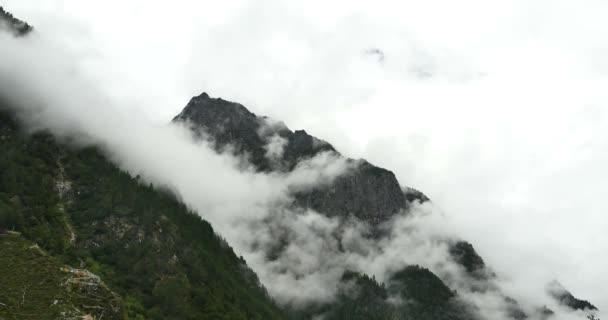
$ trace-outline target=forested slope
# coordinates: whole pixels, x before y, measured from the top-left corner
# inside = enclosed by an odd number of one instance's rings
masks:
[[[283,319],[282,312],[274,304],[258,281],[256,276],[207,222],[189,210],[168,192],[160,192],[151,185],[145,185],[108,162],[96,148],[79,149],[66,147],[46,133],[25,135],[7,112],[0,114],[0,222],[0,228],[19,232],[63,264],[86,269],[99,276],[120,296],[120,305],[125,306],[121,316],[126,318],[175,319]],[[4,274],[18,270],[2,270]]]

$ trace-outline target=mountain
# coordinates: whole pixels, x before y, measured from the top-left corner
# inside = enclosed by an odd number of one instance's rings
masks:
[[[418,319],[473,319],[469,317],[439,317],[450,314],[466,315],[466,306],[460,304],[452,291],[428,269],[409,267],[396,274],[388,284],[381,284],[363,274],[352,272],[343,275],[343,288],[337,302],[309,307],[304,310],[283,310],[275,304],[242,258],[236,256],[228,244],[214,232],[210,225],[191,212],[170,193],[151,185],[143,185],[138,177],[132,177],[109,162],[98,148],[76,148],[59,142],[47,131],[28,135],[7,108],[0,108],[0,228],[0,247],[5,255],[25,258],[4,260],[11,263],[2,268],[3,290],[0,294],[0,318],[21,319],[27,312],[32,320],[67,311],[80,315],[108,319],[309,319],[321,313],[329,315],[327,319],[355,318],[364,319],[400,319],[400,314],[419,315]],[[92,306],[86,295],[77,299],[74,292],[63,286],[71,275],[70,270],[75,270],[102,285],[93,292],[97,301]],[[396,307],[386,298],[397,294],[410,302]],[[28,270],[20,279],[12,276],[17,270]],[[88,290],[88,282],[78,283],[78,290]]]
[[[210,224],[191,211],[170,192],[161,187],[143,184],[138,177],[132,177],[107,160],[100,149],[94,147],[84,148],[57,141],[49,132],[27,132],[16,116],[10,104],[0,97],[0,252],[4,258],[0,258],[0,319],[46,319],[88,316],[92,319],[285,319],[284,312],[275,304],[250,268],[214,230]],[[34,28],[0,8],[0,23],[16,36],[27,36]]]
[[[123,171],[105,157],[101,148],[76,146],[65,140],[58,141],[50,132],[27,132],[6,102],[0,98],[0,257],[0,319],[52,319],[67,318],[100,319],[366,319],[468,320],[480,319],[477,306],[466,300],[441,276],[422,266],[410,265],[397,268],[383,283],[357,270],[347,270],[341,276],[335,298],[298,307],[276,304],[244,259],[236,254],[227,242],[202,217],[206,212],[193,212],[165,187],[144,183],[142,179]],[[301,130],[292,131],[281,122],[255,115],[240,104],[210,97],[204,93],[191,100],[173,122],[188,126],[196,137],[210,141],[217,152],[229,152],[244,159],[243,165],[262,173],[290,173],[311,158],[323,155],[343,160],[353,168],[329,183],[306,190],[292,190],[293,207],[309,208],[329,217],[354,218],[378,231],[369,235],[371,240],[383,240],[382,225],[401,213],[407,214],[416,204],[430,201],[424,194],[412,188],[402,186],[391,171],[373,165],[364,160],[345,159],[332,145]],[[467,291],[489,293],[501,297],[506,307],[505,314],[509,319],[524,319],[537,316],[526,314],[515,300],[503,294],[497,286],[497,277],[470,243],[460,240],[444,240],[450,259],[464,271]],[[561,287],[552,286],[548,293],[560,303],[573,309],[594,310],[594,306],[586,301],[577,299]],[[17,36],[26,36],[34,29],[0,8],[1,26]],[[550,318],[554,311],[539,307],[539,318]]]
[[[61,291],[64,277],[56,272],[59,266],[82,269],[102,280],[115,295],[100,296],[100,306],[112,304],[116,309],[112,316],[105,307],[104,319],[284,319],[283,312],[276,306],[247,265],[213,229],[208,223],[190,211],[171,194],[153,186],[144,184],[111,164],[97,148],[76,149],[58,142],[49,133],[26,134],[9,113],[2,111],[0,117],[0,229],[18,231],[22,236],[0,236],[0,248],[9,256],[26,256],[36,254],[25,243],[38,246],[41,256],[48,257],[50,266],[32,265],[29,259],[14,260],[10,266],[0,268],[2,279],[14,279],[0,293],[0,319],[24,319],[21,314],[29,313],[29,319],[43,319],[48,307],[37,309],[36,305],[51,305],[56,300],[67,307],[73,305],[82,314],[89,311],[89,303],[69,301],[62,297],[71,294]],[[40,281],[34,277],[20,281],[13,277],[21,270],[50,275]],[[40,290],[51,287],[45,298]],[[36,292],[36,301],[31,295]]]
[[[206,92],[192,98],[182,111],[173,121],[189,128],[195,137],[208,141],[219,152],[228,152],[242,158],[259,172],[290,172],[302,162],[324,153],[337,157],[344,158],[332,145],[301,130],[292,131],[282,122],[254,114],[242,105],[219,98],[211,98]],[[344,273],[337,299],[330,303],[318,303],[301,310],[288,310],[291,319],[309,319],[321,316],[325,319],[399,319],[411,317],[418,319],[477,319],[473,306],[466,303],[439,278],[429,270],[418,266],[409,266],[396,271],[387,283],[380,284],[366,275],[353,271]],[[374,227],[382,224],[401,212],[407,212],[415,202],[422,203],[430,200],[422,193],[413,188],[401,186],[392,172],[375,166],[364,160],[345,159],[356,168],[337,178],[329,184],[321,185],[305,192],[297,191],[292,194],[295,207],[310,208],[329,217],[353,217]],[[448,253],[454,263],[462,267],[469,279],[467,291],[493,294],[503,300],[505,315],[511,319],[529,319],[517,301],[501,292],[497,283],[498,277],[487,265],[471,244],[462,240],[448,241]],[[539,307],[535,317],[548,318],[554,313],[546,307]],[[407,304],[396,304],[387,298],[400,296]],[[562,301],[580,306],[579,300],[566,297]],[[381,233],[373,233],[372,237],[382,237]]]
[[[337,157],[343,157],[331,144],[310,135],[304,130],[291,131],[284,123],[255,115],[240,104],[217,98],[211,98],[206,92],[192,99],[178,116],[174,117],[173,122],[187,125],[195,135],[203,139],[210,139],[217,151],[229,151],[236,155],[245,156],[258,171],[291,171],[302,161],[323,153],[328,153]],[[330,217],[339,216],[344,217],[350,215],[374,225],[389,220],[394,214],[407,209],[413,201],[428,201],[427,196],[411,188],[402,188],[392,172],[375,166],[364,160],[347,159],[348,162],[357,164],[353,171],[336,179],[330,184],[295,193],[296,205],[303,208],[311,208]]]
[[[457,320],[480,319],[476,316],[474,308],[458,298],[456,293],[449,288],[435,275],[427,269],[413,264],[397,272],[385,283],[380,284],[373,278],[356,272],[348,271],[342,276],[339,292],[335,301],[331,303],[320,304],[313,304],[302,310],[292,310],[289,315],[290,319],[358,319],[363,320],[370,319],[381,320],[402,319]]]
[[[2,291],[0,295],[0,319],[42,319],[79,318],[89,315],[96,319],[104,317],[111,319],[119,318],[123,309],[123,304],[120,298],[108,288],[106,284],[97,277],[85,270],[66,267],[57,259],[26,239],[17,232],[5,232],[0,231],[0,260],[0,287]]]
[[[211,98],[206,92],[191,99],[181,113],[174,118],[172,122],[187,126],[196,138],[206,140],[219,152],[227,152],[242,158],[258,172],[290,172],[301,163],[323,153],[327,153],[338,158],[344,158],[332,145],[301,130],[292,131],[283,123],[264,116],[257,116],[242,105],[219,98]],[[419,319],[476,319],[472,307],[463,302],[447,285],[428,269],[416,266],[408,266],[396,272],[387,283],[380,284],[366,275],[353,271],[346,272],[342,278],[338,298],[331,303],[318,303],[302,309],[289,309],[289,317],[295,319],[309,319],[321,316],[327,319],[402,319],[405,315]],[[429,200],[424,194],[410,187],[402,187],[391,171],[375,166],[364,160],[344,159],[348,163],[353,164],[354,168],[330,183],[318,186],[311,190],[293,192],[294,206],[302,208],[310,208],[329,217],[353,217],[372,226],[379,226],[401,212],[407,212],[415,202],[421,203]],[[468,271],[480,277],[488,273],[482,260],[469,243],[461,241],[450,244],[452,257]],[[394,303],[388,297],[398,297],[407,303]],[[374,233],[371,237],[382,237],[381,233]]]
[[[552,297],[560,304],[573,310],[582,310],[580,311],[590,310],[588,311],[598,310],[595,306],[588,301],[579,299],[575,297],[557,281],[554,281],[547,285],[547,291],[551,297]]]
[[[78,148],[59,142],[48,132],[27,134],[5,107],[0,117],[0,254],[16,258],[3,260],[0,278],[4,289],[0,294],[0,319],[24,319],[23,313],[37,319],[70,310],[76,314],[100,318],[102,310],[104,319],[312,319],[322,315],[327,319],[477,319],[474,307],[466,303],[436,275],[424,267],[408,266],[395,272],[387,282],[380,283],[366,275],[355,271],[344,273],[336,300],[307,306],[303,309],[284,309],[275,304],[243,259],[237,256],[223,239],[215,233],[210,225],[188,209],[171,193],[158,186],[146,185],[109,162],[98,148]],[[461,241],[451,244],[450,255],[474,278],[490,281],[495,277],[469,243]],[[71,269],[85,275],[99,287],[92,293],[78,286],[84,294],[68,290],[64,284],[71,278]],[[504,297],[513,307],[511,319],[526,319],[514,300]],[[88,309],[92,294],[95,299],[94,309]],[[14,277],[16,270],[24,270],[19,278]]]
[[[5,11],[1,5],[0,8],[0,30],[4,29],[8,30],[12,33],[17,36],[23,36],[29,33],[33,30],[33,27],[27,23],[16,18],[9,12]]]

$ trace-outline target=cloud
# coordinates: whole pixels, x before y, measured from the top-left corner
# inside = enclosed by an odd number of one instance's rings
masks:
[[[155,125],[140,116],[137,110],[107,96],[99,86],[73,64],[74,58],[70,52],[46,40],[43,34],[36,34],[23,40],[0,34],[8,49],[0,53],[0,97],[13,106],[30,130],[49,129],[63,141],[80,145],[96,145],[101,147],[112,161],[133,175],[139,175],[147,182],[171,188],[190,206],[213,225],[235,248],[237,253],[251,259],[255,272],[269,276],[263,279],[276,297],[289,289],[288,298],[304,302],[312,296],[331,298],[332,293],[326,280],[340,270],[323,266],[332,261],[326,256],[317,255],[317,250],[330,244],[331,233],[337,227],[337,222],[313,212],[300,212],[292,206],[291,195],[296,192],[331,183],[335,178],[348,173],[356,167],[357,163],[338,156],[335,152],[325,152],[301,162],[289,173],[258,173],[239,165],[243,161],[227,153],[217,154],[206,140],[196,141],[185,127],[173,124]],[[276,260],[270,261],[265,257],[278,244],[276,236],[282,234],[288,237],[288,245]],[[292,287],[288,277],[278,288],[269,280],[281,276],[284,272],[305,278],[297,281],[305,286]],[[262,260],[256,263],[255,256],[261,256]]]
[[[40,119],[64,135],[86,133],[92,141],[104,143],[124,169],[144,168],[150,179],[163,181],[170,176],[189,200],[203,193],[218,201],[195,203],[221,231],[231,224],[210,213],[239,211],[238,205],[227,203],[226,189],[249,205],[253,217],[265,217],[264,208],[285,192],[273,178],[234,170],[234,158],[214,155],[203,146],[193,149],[190,142],[176,143],[176,159],[168,162],[143,142],[134,148],[130,142],[154,140],[156,146],[182,141],[183,131],[161,125],[178,112],[189,98],[203,90],[242,103],[256,113],[268,115],[328,140],[343,153],[394,170],[403,185],[413,186],[427,194],[445,215],[444,222],[431,224],[444,234],[453,234],[469,240],[503,279],[504,290],[520,301],[535,301],[546,282],[557,278],[573,293],[594,303],[602,310],[608,309],[606,289],[597,284],[607,282],[608,260],[603,257],[608,245],[603,197],[606,189],[607,79],[607,4],[601,1],[491,1],[471,0],[455,3],[440,1],[404,1],[398,5],[381,1],[371,6],[361,1],[326,3],[314,2],[240,1],[223,4],[195,1],[181,1],[169,4],[138,1],[83,4],[75,0],[45,0],[34,3],[6,0],[6,6],[38,28],[37,39],[14,43],[2,37],[1,68],[3,89],[34,99],[33,106],[57,104],[66,112],[51,109]],[[226,173],[219,188],[198,178],[209,172]],[[381,64],[364,53],[371,48],[378,48],[386,57]],[[390,260],[365,267],[371,274],[381,274]],[[422,252],[410,260],[433,265],[433,259]],[[370,252],[367,244],[352,240],[353,251]],[[176,167],[189,168],[203,167],[199,174],[194,170],[173,171]],[[120,157],[131,148],[138,153],[127,159]],[[106,124],[116,122],[117,129],[108,130]]]
[[[266,151],[265,157],[269,160],[273,167],[280,170],[280,161],[282,158],[284,153],[284,149],[288,142],[286,138],[281,136],[278,132],[281,130],[288,130],[284,123],[269,118],[261,119],[262,123],[257,134],[261,137],[265,139],[267,143],[264,147]]]

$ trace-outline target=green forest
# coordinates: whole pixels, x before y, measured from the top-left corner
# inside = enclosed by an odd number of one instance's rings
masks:
[[[122,319],[284,319],[283,312],[273,302],[243,259],[237,256],[226,242],[214,232],[212,227],[182,204],[169,192],[160,191],[123,172],[106,160],[96,148],[75,149],[60,144],[48,133],[25,134],[7,112],[0,114],[0,227],[3,233],[14,232],[0,237],[0,247],[5,248],[18,232],[23,240],[35,243],[59,264],[86,269],[99,276],[119,298]],[[27,299],[21,307],[0,305],[0,318],[19,319],[19,310],[27,307],[26,303],[41,303]],[[2,266],[0,278],[9,278],[23,269],[17,266],[10,268]],[[11,290],[1,290],[0,303],[11,300]],[[56,298],[49,292],[48,302],[40,305],[50,305]],[[46,314],[47,310],[39,310],[40,314]]]

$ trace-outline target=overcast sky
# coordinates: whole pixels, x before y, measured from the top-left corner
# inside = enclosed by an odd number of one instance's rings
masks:
[[[121,1],[87,2],[76,0],[0,0],[1,4],[77,57],[74,66],[94,80],[106,94],[139,111],[142,118],[154,123],[166,123],[185,106],[189,98],[206,90],[211,96],[239,102],[255,113],[282,120],[292,129],[303,129],[331,143],[345,155],[365,159],[394,171],[402,184],[424,191],[446,215],[450,228],[472,242],[488,263],[518,286],[538,276],[553,275],[576,295],[608,311],[608,225],[606,196],[608,184],[608,2],[579,0],[499,1],[478,0],[452,1],[362,1],[171,1]]]

